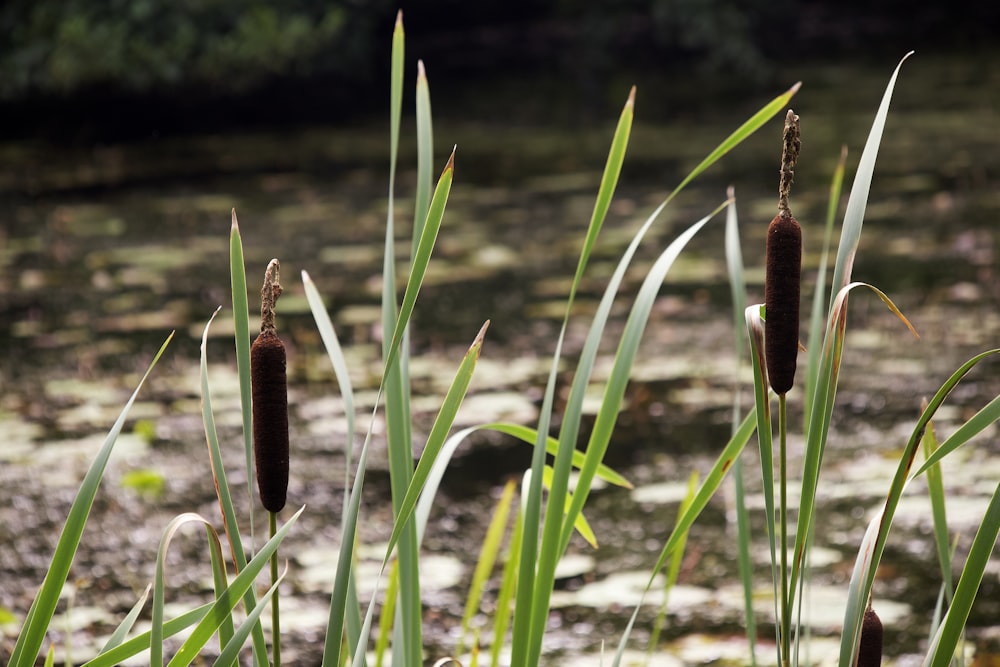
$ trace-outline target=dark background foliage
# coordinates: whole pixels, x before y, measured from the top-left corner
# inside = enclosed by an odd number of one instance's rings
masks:
[[[253,126],[343,120],[383,107],[389,36],[398,5],[387,0],[7,0],[0,12],[0,100],[6,119],[3,135],[77,141],[147,135],[152,127],[163,134]],[[528,0],[518,3],[496,1],[428,0],[404,6],[409,56],[424,58],[433,69],[434,81],[470,84],[501,76],[540,74],[563,79],[584,90],[622,69],[693,71],[735,83],[766,80],[781,60],[897,56],[908,50],[986,47],[1000,18],[997,3],[969,3],[958,13],[954,4],[888,0],[831,0],[811,2],[792,0]]]

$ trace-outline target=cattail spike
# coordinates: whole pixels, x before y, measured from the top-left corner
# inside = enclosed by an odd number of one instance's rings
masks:
[[[256,474],[262,505],[270,512],[280,512],[286,502],[289,466],[289,447],[286,368],[285,346],[277,335],[274,323],[274,306],[282,290],[278,280],[279,260],[273,259],[268,265],[262,290],[262,313],[261,332],[251,347],[251,375],[253,414],[253,432]]]
[[[773,390],[779,394],[785,394],[793,387],[796,368],[798,347],[802,239],[800,226],[789,209],[788,198],[800,147],[799,132],[799,117],[790,109],[785,120],[779,187],[779,211],[768,227],[766,241],[765,308],[765,358],[769,381]]]
[[[880,667],[883,647],[883,626],[878,616],[870,606],[864,613],[856,667]]]
[[[767,230],[766,253],[765,302],[766,313],[765,328],[765,357],[769,381],[773,390],[779,394],[787,393],[793,386],[797,363],[799,324],[800,282],[801,270],[801,227],[792,214],[778,214],[772,221]]]

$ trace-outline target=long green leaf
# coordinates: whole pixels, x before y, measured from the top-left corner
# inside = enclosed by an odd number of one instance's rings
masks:
[[[582,356],[589,369],[577,373],[568,405],[565,419],[573,423],[568,428],[565,422],[554,464],[554,474],[550,490],[532,609],[533,625],[531,653],[540,654],[544,628],[543,618],[547,618],[557,564],[569,541],[576,521],[588,496],[597,468],[605,453],[621,406],[634,359],[652,306],[666,275],[684,246],[708,221],[719,209],[690,227],[669,245],[655,262],[641,286],[623,332],[585,454],[585,462],[580,471],[569,510],[564,513],[563,508],[567,496],[572,457],[582,409],[582,400],[572,400],[576,396],[581,396],[580,376],[589,377],[592,361],[586,351]],[[585,348],[591,341],[589,336]]]
[[[342,525],[347,525],[349,519],[347,514],[351,505],[350,501],[353,440],[355,429],[355,405],[354,394],[347,363],[334,328],[319,292],[306,271],[302,271],[302,278],[306,297],[325,348],[334,370],[344,406],[347,444],[345,451],[344,489],[341,521]],[[345,592],[346,598],[343,602],[347,621],[347,634],[352,645],[357,644],[361,624],[360,608],[352,573]]]
[[[804,404],[803,415],[806,420],[811,413],[819,370],[822,338],[824,332],[823,319],[828,310],[826,292],[826,281],[828,270],[828,261],[834,225],[839,208],[847,155],[847,147],[843,146],[839,160],[833,174],[830,187],[824,235],[812,300],[807,348],[806,380],[804,384]]]
[[[200,355],[200,380],[202,404],[202,417],[212,472],[223,521],[224,531],[237,569],[241,570],[247,565],[247,559],[228,482],[215,423],[208,374],[208,361],[207,356],[208,336],[211,325],[221,308],[215,311],[206,324],[203,331]],[[262,664],[267,664],[267,649],[262,627],[258,625],[252,636],[255,659]],[[246,606],[251,609],[256,606],[255,592],[251,588],[246,591],[245,600]],[[252,477],[252,467],[246,472]]]
[[[512,436],[529,444],[534,443],[537,439],[537,431],[532,428],[516,424],[495,422],[481,425],[478,429],[494,431]],[[603,480],[616,486],[629,489],[634,487],[624,476],[602,463],[597,468],[596,475]],[[584,464],[585,458],[584,451],[574,450],[572,461],[573,467],[580,468]],[[546,450],[548,454],[555,455],[558,447],[558,440],[550,436],[546,441]]]
[[[619,643],[615,656],[612,662],[612,667],[619,666],[634,624],[646,595],[651,590],[657,575],[664,567],[668,559],[675,555],[685,541],[690,528],[715,494],[731,469],[735,460],[740,456],[756,427],[756,414],[752,410],[743,420],[738,428],[718,457],[688,506],[680,512],[673,529],[659,555],[646,586]]]
[[[941,467],[938,463],[927,467],[927,475],[928,495],[931,503],[934,537],[942,579],[942,605],[950,605],[953,593],[953,583],[952,576],[950,543],[947,519],[946,500]],[[925,459],[929,459],[939,446],[935,431],[933,422],[928,422],[923,439],[923,448]]]
[[[772,417],[770,407],[769,385],[764,354],[764,325],[760,315],[763,305],[749,305],[745,311],[745,319],[750,342],[751,366],[753,371],[755,407],[765,512],[765,525],[767,530],[773,589],[774,611],[774,619],[782,618],[779,611],[780,587],[777,553],[777,540],[774,493],[774,462]],[[775,623],[775,645],[780,646],[780,624]]]
[[[963,424],[936,449],[913,476],[918,476],[926,471],[932,466],[936,465],[940,460],[1000,419],[1000,396],[996,396],[991,402]],[[1000,349],[993,349],[982,354],[991,355],[1000,353]]]
[[[81,667],[113,667],[149,648],[151,636],[151,632],[147,631],[113,648],[102,653],[86,663]],[[165,622],[163,626],[163,637],[171,637],[194,625],[202,620],[211,610],[215,603],[207,603]]]
[[[567,329],[577,290],[594,244],[604,222],[606,209],[601,202],[610,201],[616,187],[633,119],[634,96],[630,93],[615,132],[595,206],[578,262],[576,273],[568,295],[564,317],[557,340],[540,410],[531,469],[539,473],[528,477],[527,492],[522,496],[521,536],[516,569],[520,580],[516,591],[516,608],[524,610],[532,609],[536,588],[534,584],[542,501],[542,471],[545,465],[546,442],[551,422],[557,376]],[[515,614],[512,635],[512,664],[537,665],[540,644],[531,640],[532,634],[546,622],[539,617],[534,617],[532,613]]]
[[[108,434],[83,480],[68,514],[43,583],[30,608],[11,655],[10,665],[18,667],[28,667],[35,664],[62,590],[66,581],[105,470],[126,418],[141,388],[173,337],[172,332],[158,350]]]
[[[247,475],[246,489],[249,506],[253,508],[253,480],[254,460],[252,438],[252,400],[250,376],[250,332],[248,295],[242,242],[235,210],[233,208],[230,239],[230,269],[234,324],[234,335],[240,391],[245,460]],[[254,535],[253,511],[249,514],[251,541]]]
[[[231,616],[233,609],[252,587],[255,580],[264,567],[268,565],[271,557],[304,510],[304,505],[285,523],[233,580],[228,589],[217,598],[210,611],[196,626],[169,663],[169,667],[185,667],[194,660],[223,622]]]
[[[418,72],[416,86],[416,106],[417,168],[417,184],[415,196],[411,258],[417,255],[419,240],[422,235],[431,197],[433,173],[433,130],[429,87],[423,61],[418,59]]]
[[[902,58],[895,69],[886,88],[864,147],[850,193],[841,234],[831,287],[831,303],[840,289],[851,281],[851,274],[863,224],[864,216],[878,152],[888,113],[889,106],[897,77],[903,63],[913,52],[911,51]]]
[[[361,450],[353,484],[351,488],[348,506],[343,513],[343,522],[334,583],[331,598],[322,663],[323,667],[341,666],[341,652],[340,648],[344,630],[346,607],[350,598],[349,591],[352,574],[354,551],[361,500],[371,439],[369,431]],[[356,654],[364,654],[368,639],[367,631],[362,627],[354,647]],[[356,664],[363,664],[363,658]],[[376,601],[373,595],[372,604]]]
[[[682,250],[706,223],[724,207],[728,205],[728,201],[691,226],[681,234],[668,246],[654,263],[643,281],[623,330],[585,454],[585,458],[578,477],[573,502],[563,522],[560,552],[566,547],[572,527],[588,496],[594,477],[607,449],[622,403],[631,372],[653,305],[667,274]]]
[[[139,616],[148,598],[152,586],[148,585],[133,607],[109,638],[99,653],[105,653],[121,645],[125,640]]]
[[[435,420],[405,496],[396,515],[395,523],[387,545],[382,567],[384,568],[414,510],[421,492],[437,456],[445,442],[448,434],[467,391],[477,363],[489,321],[481,329],[463,359]]]
[[[240,627],[227,642],[222,642],[223,648],[219,656],[213,664],[216,667],[221,667],[231,664],[235,664],[238,659],[239,653],[252,630],[259,622],[261,614],[269,607],[269,603],[287,574],[287,565],[285,570],[270,587],[261,598],[257,606],[248,615]]]
[[[948,667],[964,631],[972,605],[977,595],[985,571],[1000,534],[1000,484],[998,484],[991,499],[984,517],[979,527],[947,614],[933,641],[924,664],[930,667]]]
[[[753,570],[750,551],[752,541],[749,515],[745,500],[743,457],[737,457],[733,470],[739,578],[742,584],[744,596],[744,623],[749,647],[751,667],[756,667],[756,639],[757,631],[753,608]],[[739,233],[739,223],[734,188],[730,187],[727,193],[731,203],[727,209],[725,239],[725,253],[732,298],[732,310],[734,337],[734,350],[738,371],[745,353],[746,339],[744,332],[746,292],[743,261]],[[738,427],[742,404],[740,386],[737,382],[734,394],[731,429],[734,434]]]
[[[213,562],[221,562],[221,546],[218,535],[209,521],[196,513],[184,513],[173,518],[168,524],[161,539],[157,554],[154,577],[150,648],[150,665],[155,666],[163,666],[164,615],[166,566],[166,556],[170,545],[178,530],[185,524],[195,522],[204,525],[207,529],[212,551],[218,558],[213,558]],[[224,581],[223,586],[217,589],[220,594],[225,587]],[[232,624],[232,616],[227,616],[228,623]]]
[[[513,480],[509,480],[504,487],[500,497],[496,503],[481,546],[469,587],[461,623],[461,633],[456,643],[455,654],[460,655],[464,652],[466,638],[473,617],[479,609],[483,592],[496,562],[501,549],[503,536],[506,530],[517,484]]]
[[[411,315],[424,278],[442,221],[453,178],[454,166],[454,151],[440,177],[431,202],[411,267],[398,317],[392,334],[386,366],[391,367],[399,353],[399,345]]]
[[[840,667],[851,667],[857,652],[862,618],[891,526],[895,511],[909,481],[914,477],[910,475],[919,444],[927,426],[947,397],[965,376],[981,361],[998,352],[994,350],[977,355],[968,361],[952,374],[928,402],[921,414],[902,453],[901,458],[882,509],[871,521],[856,559],[848,591],[840,650]]]

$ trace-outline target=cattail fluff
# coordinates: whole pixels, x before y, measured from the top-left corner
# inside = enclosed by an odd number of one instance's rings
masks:
[[[857,667],[880,667],[882,657],[883,641],[883,627],[879,618],[872,608],[868,608],[864,613],[858,653]]]
[[[800,225],[787,209],[777,214],[767,229],[766,250],[765,305],[766,312],[765,329],[765,358],[769,381],[773,390],[780,395],[786,393],[792,388],[796,369],[799,337],[799,314],[802,240]]]
[[[274,327],[274,304],[282,290],[277,280],[278,262],[273,259],[268,268],[262,293],[262,321],[261,332],[251,347],[251,372],[253,419],[253,439],[258,490],[263,506],[270,512],[279,512],[286,504],[289,469],[289,439],[285,348]]]

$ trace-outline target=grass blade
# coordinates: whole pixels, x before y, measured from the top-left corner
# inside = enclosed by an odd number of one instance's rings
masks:
[[[134,625],[148,598],[152,586],[148,585],[136,603],[130,611],[112,634],[102,648],[100,653],[105,653],[112,649],[121,645]]]
[[[954,372],[931,398],[918,420],[904,449],[882,510],[871,521],[857,557],[848,590],[848,599],[845,611],[840,651],[840,667],[851,667],[857,651],[862,617],[874,582],[875,573],[881,558],[896,509],[908,482],[914,477],[910,475],[919,443],[928,425],[947,397],[959,383],[979,362],[996,353],[1000,350],[992,350],[975,356]]]
[[[411,479],[410,484],[397,512],[394,526],[387,545],[382,567],[384,568],[405,527],[409,521],[421,492],[437,456],[445,442],[448,433],[467,391],[477,363],[489,322],[487,321],[481,329],[464,357],[432,427],[419,461]]]
[[[847,147],[843,146],[839,160],[833,174],[830,189],[823,242],[814,289],[807,346],[807,361],[803,411],[804,419],[811,415],[820,364],[820,352],[822,348],[823,324],[824,315],[828,312],[826,297],[826,283],[829,253],[832,241],[833,230],[840,201],[847,156]]]
[[[271,557],[304,510],[304,505],[292,516],[258,552],[246,567],[242,569],[222,595],[217,598],[210,611],[195,627],[172,660],[168,663],[169,667],[185,667],[191,663],[226,618],[230,618],[233,609],[252,587],[255,580],[264,567],[268,565]],[[257,608],[255,604],[251,609]]]
[[[955,653],[956,647],[961,640],[972,605],[977,595],[986,568],[1000,532],[1000,483],[995,490],[975,537],[950,606],[942,624],[933,641],[924,664],[933,667],[948,667]]]
[[[456,643],[455,654],[462,655],[472,619],[480,607],[483,591],[499,555],[508,522],[516,488],[516,483],[510,479],[505,485],[496,504],[484,538],[470,583],[461,623],[461,632]]]
[[[214,319],[222,308],[215,311],[206,324],[202,337],[200,357],[200,380],[202,404],[202,418],[216,492],[218,498],[223,522],[223,526],[234,562],[239,571],[247,566],[247,560],[228,483],[215,424],[208,374],[207,347],[209,330]],[[267,649],[262,627],[258,626],[253,635],[253,644],[255,659],[262,664],[267,664]],[[245,603],[248,610],[256,607],[255,592],[251,588],[246,591]],[[247,471],[249,477],[253,477],[251,467]]]
[[[66,519],[44,581],[30,608],[11,655],[10,665],[18,667],[28,667],[35,664],[62,590],[66,581],[105,470],[128,413],[134,403],[139,391],[162,355],[174,334],[172,332],[160,347],[108,434],[83,480]]]
[[[673,529],[660,553],[651,573],[649,580],[624,631],[612,663],[612,667],[619,666],[633,627],[646,595],[651,589],[657,574],[665,566],[667,561],[678,552],[694,522],[720,487],[735,460],[739,457],[754,431],[756,424],[755,412],[751,411],[743,420],[737,430],[718,457],[687,507],[680,512]]]
[[[738,571],[744,594],[744,622],[747,636],[751,667],[756,667],[756,626],[753,608],[753,574],[750,547],[752,541],[749,516],[745,501],[743,458],[738,456],[733,468],[738,562]],[[732,298],[733,311],[734,349],[738,370],[741,364],[746,346],[744,319],[746,296],[744,269],[739,233],[738,215],[734,190],[731,186],[727,193],[731,203],[727,210],[725,237],[725,253]],[[740,385],[737,381],[734,393],[732,417],[732,434],[738,427],[742,404]]]
[[[136,655],[150,647],[151,632],[147,631],[105,652],[85,663],[81,667],[112,667]],[[207,603],[163,623],[163,638],[171,637],[201,621],[212,609],[214,603]]]
[[[597,469],[605,454],[619,413],[633,364],[654,302],[668,272],[684,247],[712,217],[728,204],[727,201],[710,214],[694,224],[677,237],[664,251],[654,263],[640,288],[622,334],[585,454],[585,463],[581,466],[573,502],[565,519],[560,542],[560,550],[564,549],[570,535],[572,525],[584,505]]]
[[[942,577],[942,605],[950,605],[953,593],[953,586],[946,505],[946,499],[941,468],[938,462],[926,468],[927,476],[928,494],[931,504],[935,543]],[[929,459],[939,446],[933,423],[929,421],[923,439],[923,447],[925,459]],[[927,407],[925,402],[923,409]]]
[[[233,208],[230,241],[230,269],[234,324],[234,334],[239,382],[245,456],[245,463],[247,474],[247,495],[249,507],[253,508],[253,479],[254,461],[252,437],[252,406],[250,372],[250,332],[248,294],[242,242],[235,210]],[[253,512],[251,508],[249,514],[251,543],[252,547],[254,537]]]
[[[213,558],[213,563],[218,564],[221,560],[221,543],[211,523],[198,514],[184,513],[173,518],[168,524],[161,539],[157,554],[154,578],[150,646],[150,665],[155,666],[162,666],[163,660],[165,577],[166,554],[173,539],[183,525],[194,522],[203,524],[207,529],[211,548],[218,558]],[[221,596],[225,586],[224,578],[221,587],[217,589],[217,595]],[[222,622],[232,624],[232,617],[228,614]],[[220,583],[217,575],[216,584]]]
[[[839,291],[850,282],[854,259],[860,239],[864,216],[878,152],[896,79],[903,63],[913,52],[911,51],[904,56],[895,69],[888,83],[863,150],[849,197],[840,239],[831,288],[831,303]]]
[[[257,606],[249,613],[244,621],[229,640],[221,643],[223,648],[213,665],[217,667],[236,663],[239,653],[251,631],[259,622],[260,616],[268,607],[271,600],[288,571],[287,567],[261,598]]]
[[[967,442],[973,437],[995,422],[1000,418],[1000,396],[997,396],[986,406],[964,423],[933,452],[913,476],[917,476],[927,471],[930,467],[935,465],[945,456]],[[1000,353],[1000,349],[993,349],[982,354],[989,355]]]
[[[542,501],[542,472],[544,468],[547,436],[551,422],[557,374],[570,315],[578,287],[589,259],[590,253],[605,219],[601,202],[612,197],[618,178],[633,119],[634,96],[630,93],[615,132],[595,206],[578,262],[575,276],[568,295],[564,318],[556,344],[540,411],[531,468],[538,474],[528,476],[527,492],[522,495],[522,529],[517,569],[520,586],[516,588],[516,607],[525,610],[532,609],[535,588],[534,584]],[[537,664],[540,651],[530,639],[537,626],[546,623],[540,618],[534,622],[531,613],[515,614],[512,635],[512,663],[531,667]],[[639,245],[637,240],[630,247]]]
[[[495,422],[481,425],[477,429],[491,430],[512,436],[532,445],[537,439],[537,431],[532,428],[515,424]],[[619,473],[602,463],[597,468],[596,475],[603,480],[616,486],[629,489],[633,488],[632,484]],[[584,464],[585,458],[584,451],[574,450],[572,461],[573,467],[580,468]],[[554,456],[558,448],[558,440],[550,436],[546,441],[546,449],[547,453]]]

